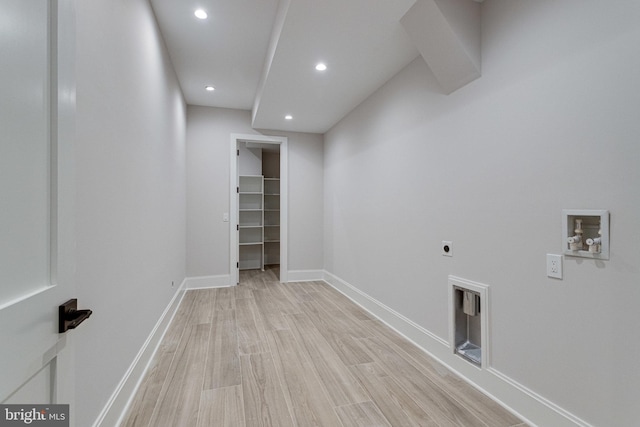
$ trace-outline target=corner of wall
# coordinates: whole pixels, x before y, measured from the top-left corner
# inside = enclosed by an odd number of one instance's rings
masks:
[[[185,279],[178,288],[170,302],[160,317],[128,369],[94,423],[92,427],[110,427],[120,425],[126,414],[151,364],[161,342],[181,302],[187,287],[187,279]]]

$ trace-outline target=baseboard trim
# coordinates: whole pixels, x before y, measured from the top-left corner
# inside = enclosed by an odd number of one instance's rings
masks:
[[[414,342],[423,340],[425,336],[448,349],[449,343],[404,316],[345,281],[330,273],[325,271],[323,277],[326,282],[348,297],[354,302],[366,310],[401,334]]]
[[[227,287],[231,286],[230,281],[230,275],[213,275],[215,276],[210,276],[188,277],[186,280],[186,289],[197,289],[214,288]]]
[[[552,413],[564,417],[566,421],[570,422],[569,426],[590,427],[594,427],[593,425],[581,419],[568,411],[536,393],[502,373],[491,367],[487,369],[496,379],[516,389],[521,393],[529,397],[529,399],[536,401],[540,405],[544,405]],[[546,418],[542,420],[537,420],[538,425],[543,426],[550,425],[554,425],[555,419],[551,418]]]
[[[186,278],[181,284],[149,335],[147,339],[134,359],[132,363],[105,406],[94,423],[92,427],[111,427],[120,425],[133,398],[140,385],[159,346],[181,302],[186,289]]]
[[[320,281],[324,280],[324,270],[289,270],[287,278],[288,282],[295,282],[316,281]]]
[[[439,337],[342,279],[328,271],[324,271],[323,280],[358,305],[403,336],[458,375],[468,383],[493,399],[532,427],[540,426],[569,427],[594,427],[588,423],[526,387],[492,367],[485,369],[478,369],[454,354],[448,341]]]

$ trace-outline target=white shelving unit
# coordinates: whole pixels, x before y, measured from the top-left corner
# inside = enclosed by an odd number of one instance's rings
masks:
[[[243,175],[239,177],[239,186],[238,213],[239,217],[238,230],[239,258],[239,270],[254,269],[264,269],[264,196],[264,178],[260,175]]]
[[[269,265],[280,264],[280,178],[264,178],[264,212],[263,216],[264,222],[263,234],[264,238],[264,255],[263,257],[265,265]]]

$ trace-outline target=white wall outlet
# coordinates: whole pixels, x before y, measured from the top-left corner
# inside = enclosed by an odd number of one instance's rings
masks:
[[[452,251],[452,242],[450,241],[442,241],[442,246],[441,244],[442,251],[442,255],[451,257],[453,256]]]
[[[563,274],[562,269],[562,255],[547,254],[547,276],[553,278],[562,279]]]
[[[223,213],[223,222],[229,222],[229,213]]]

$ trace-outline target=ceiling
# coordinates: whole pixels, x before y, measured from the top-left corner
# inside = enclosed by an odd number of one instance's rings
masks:
[[[252,110],[253,128],[320,133],[324,133],[419,54],[400,24],[400,20],[416,0],[150,0],[187,103],[195,105]],[[208,19],[199,20],[193,14],[199,7],[208,13]],[[315,64],[325,62],[327,71],[315,71]],[[208,84],[216,89],[210,93],[204,90]],[[285,115],[292,115],[292,120],[285,120]]]

